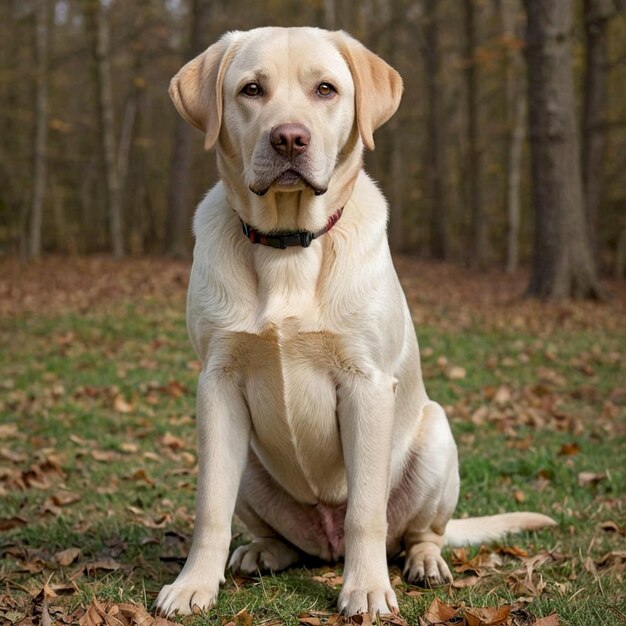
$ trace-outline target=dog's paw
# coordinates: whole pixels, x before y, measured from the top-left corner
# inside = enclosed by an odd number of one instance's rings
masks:
[[[236,572],[240,572],[246,574],[253,574],[259,571],[269,570],[276,572],[285,569],[298,560],[298,553],[290,547],[278,539],[268,538],[266,539],[258,539],[248,544],[238,547],[233,553],[229,562],[229,568]]]
[[[372,618],[375,618],[377,613],[383,614],[398,613],[399,611],[396,595],[391,586],[389,584],[376,587],[349,590],[351,589],[342,588],[339,596],[338,607],[341,613],[347,616],[351,616],[361,613],[369,613]]]
[[[425,542],[412,545],[407,551],[406,559],[403,573],[405,580],[411,584],[429,588],[438,586],[452,582],[453,578],[449,568],[441,554],[440,548],[433,543]]]
[[[177,613],[181,615],[204,612],[208,610],[215,604],[218,593],[219,587],[214,588],[199,581],[180,582],[176,581],[173,584],[165,585],[161,590],[155,602],[155,607],[157,614],[167,617]]]

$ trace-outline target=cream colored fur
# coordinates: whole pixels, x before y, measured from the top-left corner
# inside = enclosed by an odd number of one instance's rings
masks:
[[[387,557],[406,550],[406,576],[434,585],[452,579],[439,550],[445,544],[497,538],[506,532],[553,523],[549,518],[530,513],[490,517],[476,524],[470,520],[449,521],[456,506],[459,484],[456,448],[443,407],[429,400],[423,385],[417,340],[407,305],[391,260],[386,234],[387,206],[381,192],[361,168],[363,146],[373,148],[372,133],[396,111],[402,90],[400,77],[392,68],[345,33],[317,30],[266,28],[229,34],[184,67],[173,80],[170,92],[181,115],[206,133],[206,146],[216,145],[221,180],[198,206],[194,221],[196,244],[188,298],[188,325],[191,341],[203,365],[198,383],[197,408],[199,467],[195,533],[187,562],[175,582],[162,588],[156,604],[162,614],[209,609],[215,601],[228,557],[234,509],[255,537],[252,543],[235,550],[230,567],[247,572],[288,567],[304,552],[326,559],[345,558],[344,581],[338,607],[347,614],[396,611],[398,605],[388,577]],[[301,163],[303,180],[291,184],[273,183],[264,195],[258,195],[281,162],[267,139],[272,129],[288,122],[304,125],[312,134]],[[240,218],[260,231],[319,230],[340,206],[344,214],[332,230],[305,248],[276,249],[251,243],[241,232]],[[253,81],[261,86],[262,96],[247,96],[243,87]],[[337,92],[326,98],[317,90],[321,83],[331,83]]]

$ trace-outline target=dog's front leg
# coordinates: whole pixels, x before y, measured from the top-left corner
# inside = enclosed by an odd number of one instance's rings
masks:
[[[374,618],[377,612],[386,613],[398,611],[397,599],[390,583],[387,565],[386,546],[391,444],[394,412],[394,379],[379,373],[368,375],[351,375],[349,380],[341,382],[338,387],[338,415],[347,476],[348,502],[344,526],[345,534],[345,555],[344,584],[339,596],[339,609],[348,616],[368,611]]]
[[[185,565],[173,584],[164,586],[156,601],[157,610],[166,616],[176,612],[186,614],[209,609],[215,603],[220,583],[224,583],[224,574],[231,536],[231,523],[240,481],[247,460],[250,432],[249,413],[238,383],[230,377],[203,371],[199,379],[197,395],[197,417],[198,459],[199,465],[195,525],[192,545]]]

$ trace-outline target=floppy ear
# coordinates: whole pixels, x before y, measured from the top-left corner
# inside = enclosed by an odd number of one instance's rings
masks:
[[[402,79],[398,72],[390,66],[386,62],[344,31],[336,31],[331,33],[333,40],[348,64],[355,84],[356,115],[360,136],[366,148],[370,150],[374,150],[373,132],[391,118],[398,108],[403,90]]]
[[[169,88],[169,94],[181,116],[190,124],[206,133],[205,146],[207,150],[212,148],[217,141],[220,131],[222,116],[222,88],[225,72],[235,50],[233,43],[236,38],[234,33],[228,33],[202,53],[184,65],[172,79]]]

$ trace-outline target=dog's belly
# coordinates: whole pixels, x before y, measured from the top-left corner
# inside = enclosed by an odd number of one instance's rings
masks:
[[[244,373],[244,390],[253,425],[252,448],[273,479],[298,502],[315,505],[320,502],[333,505],[345,502],[347,489],[339,429],[336,413],[336,388],[331,369],[333,346],[333,337],[325,333],[286,333],[275,329],[261,337],[250,335],[247,353],[250,357]]]

